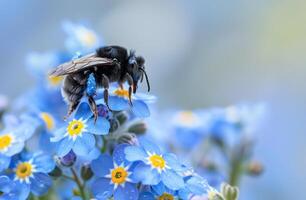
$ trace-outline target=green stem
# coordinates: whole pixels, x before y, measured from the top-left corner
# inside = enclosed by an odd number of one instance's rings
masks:
[[[101,153],[105,153],[107,149],[107,141],[105,137],[103,135],[102,137],[103,141],[103,145],[101,149]]]
[[[233,159],[231,163],[229,177],[229,184],[232,186],[239,186],[240,178],[242,174],[243,170],[242,160],[238,158],[237,159]]]
[[[74,177],[71,177],[67,175],[63,174],[62,173],[62,177],[70,180],[75,181]]]
[[[86,196],[84,190],[84,186],[81,182],[74,168],[72,167],[70,168],[73,175],[73,178],[76,183],[77,184],[80,191],[81,196],[83,200],[86,200]]]

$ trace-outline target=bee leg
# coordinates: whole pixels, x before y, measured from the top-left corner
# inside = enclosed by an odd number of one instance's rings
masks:
[[[79,104],[79,100],[78,102],[72,102],[70,103],[67,115],[64,117],[64,120],[67,120],[71,114],[75,111]]]
[[[129,86],[129,91],[128,89],[129,93],[129,101],[131,106],[133,106],[132,99],[132,92],[133,78],[127,73],[125,76],[126,79]]]
[[[96,122],[98,118],[98,111],[96,103],[93,97],[92,96],[88,96],[88,101],[91,109],[94,115],[94,122]]]
[[[104,100],[107,107],[110,111],[112,111],[109,106],[108,102],[109,96],[109,90],[108,92],[109,86],[109,79],[104,73],[102,76],[102,85],[104,89]]]
[[[122,89],[123,91],[124,87],[122,82],[119,82],[119,86],[121,90]]]

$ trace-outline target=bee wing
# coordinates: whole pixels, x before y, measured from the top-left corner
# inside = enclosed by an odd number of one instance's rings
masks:
[[[110,59],[98,57],[96,54],[92,54],[76,59],[70,61],[62,64],[60,65],[55,69],[48,74],[51,76],[61,76],[78,72],[94,66],[101,65],[112,65],[114,64],[112,60]]]

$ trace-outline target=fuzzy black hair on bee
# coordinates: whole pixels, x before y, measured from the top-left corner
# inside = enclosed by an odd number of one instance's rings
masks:
[[[60,65],[49,74],[51,76],[65,76],[64,79],[62,89],[62,94],[65,100],[69,105],[67,116],[68,117],[73,113],[78,106],[83,96],[87,96],[89,104],[96,120],[98,116],[97,106],[94,99],[95,92],[86,90],[88,85],[89,85],[91,80],[95,80],[97,87],[104,88],[104,100],[108,108],[109,84],[116,81],[121,87],[126,81],[129,86],[129,101],[132,106],[131,97],[132,93],[136,93],[139,80],[141,83],[145,77],[146,81],[149,92],[150,90],[150,84],[145,68],[145,59],[140,56],[136,56],[136,52],[132,50],[128,53],[126,48],[118,46],[105,46],[96,50],[96,52],[67,62]]]

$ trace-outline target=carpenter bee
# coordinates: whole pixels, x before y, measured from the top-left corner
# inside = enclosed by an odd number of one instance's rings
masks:
[[[72,114],[78,106],[83,96],[87,96],[90,107],[94,115],[95,121],[98,116],[97,106],[94,99],[95,93],[95,88],[93,92],[88,92],[87,88],[90,84],[104,89],[104,100],[108,109],[110,109],[108,103],[109,92],[108,91],[110,83],[117,82],[123,89],[123,83],[127,82],[129,87],[129,101],[132,106],[131,96],[133,91],[135,94],[140,80],[142,82],[145,77],[149,93],[150,89],[150,85],[148,77],[146,73],[144,64],[146,60],[140,56],[136,56],[134,50],[127,51],[127,49],[119,46],[106,46],[97,49],[96,52],[70,61],[62,64],[49,73],[50,77],[64,76],[63,84],[61,89],[62,95],[69,106],[68,112],[66,118]]]

